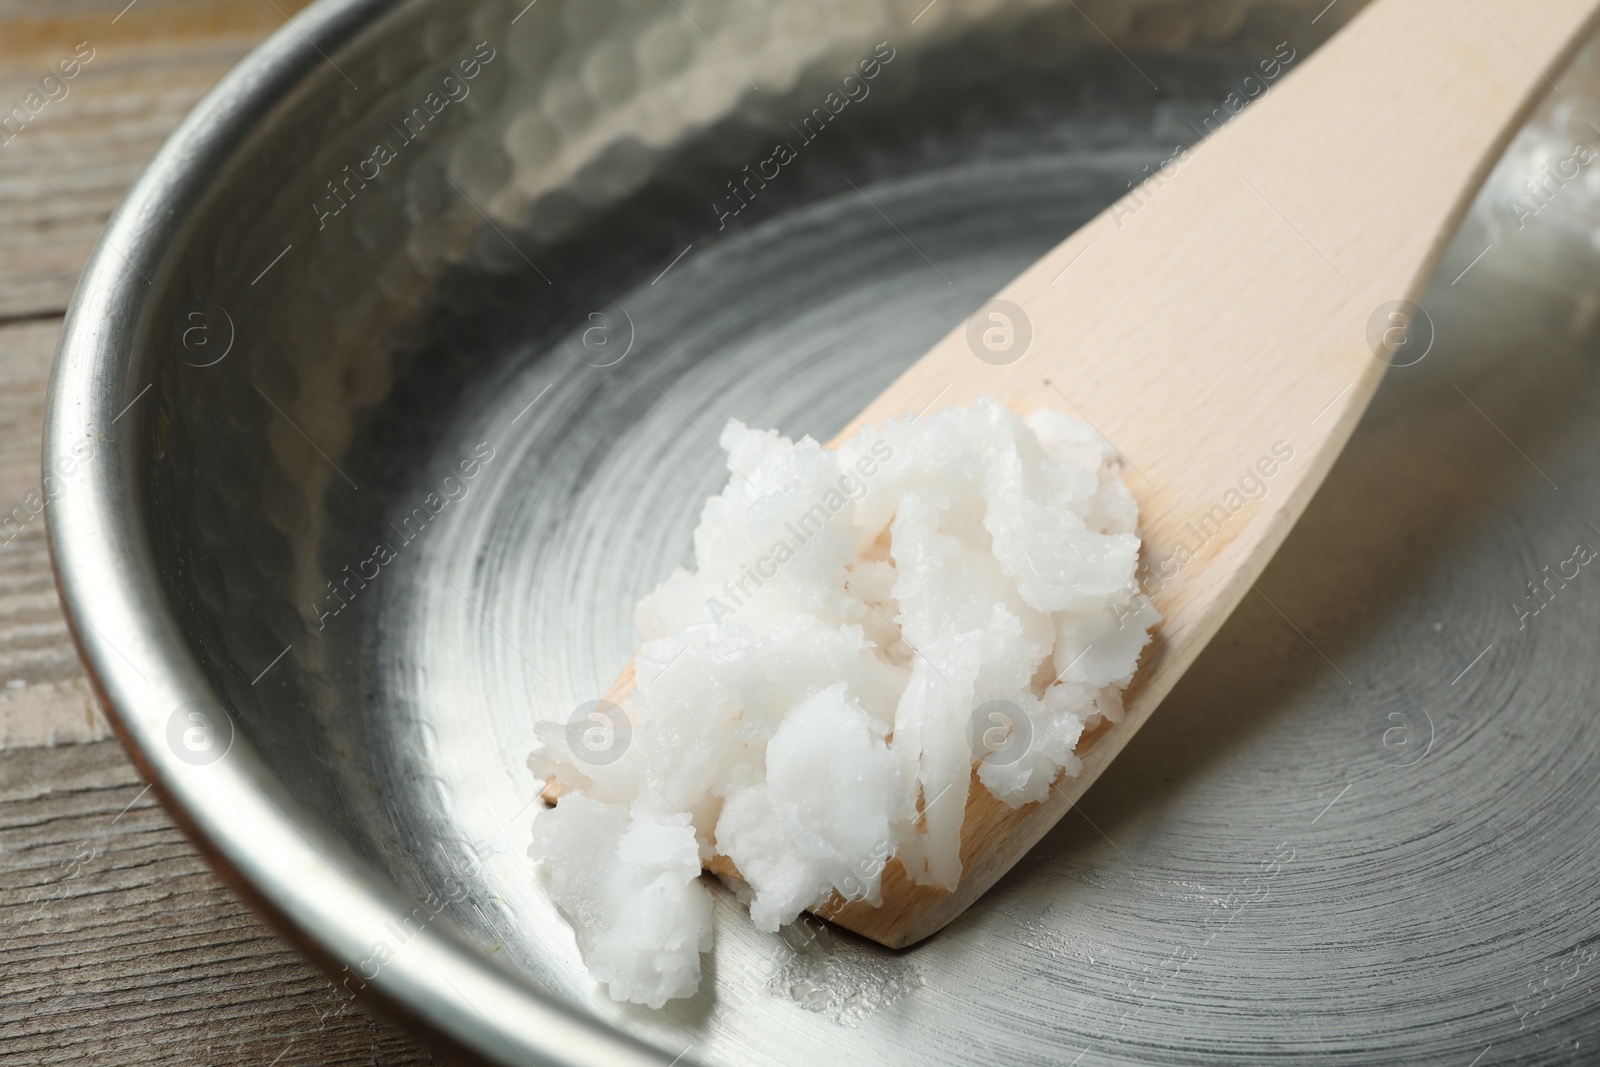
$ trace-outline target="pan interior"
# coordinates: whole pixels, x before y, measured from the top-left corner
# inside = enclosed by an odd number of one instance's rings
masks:
[[[1267,8],[1224,45],[1165,56],[1068,46],[1025,19],[901,47],[872,90],[815,139],[780,129],[824,82],[800,80],[776,113],[714,124],[658,150],[639,179],[596,193],[632,164],[622,155],[473,234],[470,255],[441,265],[420,288],[380,268],[366,281],[425,310],[355,342],[335,325],[330,343],[293,317],[250,334],[250,377],[181,389],[231,391],[250,415],[182,414],[155,452],[180,489],[157,488],[159,538],[185,571],[177,597],[246,737],[327,827],[410,894],[450,898],[436,921],[528,981],[671,1050],[708,1063],[1241,1063],[1301,1056],[1343,1063],[1379,1060],[1565,1062],[1596,1037],[1588,991],[1598,960],[1593,791],[1600,753],[1592,712],[1600,579],[1571,564],[1578,544],[1600,544],[1600,378],[1594,365],[1595,253],[1557,209],[1509,226],[1494,189],[1567,127],[1550,105],[1458,237],[1426,302],[1435,336],[1424,361],[1393,370],[1367,420],[1276,562],[1159,714],[1075,811],[970,913],[925,944],[898,954],[821,927],[757,935],[727,892],[716,891],[716,945],[700,995],[657,1013],[613,1003],[595,987],[524,854],[537,799],[525,765],[535,716],[561,720],[602,693],[633,651],[632,604],[688,557],[699,506],[726,476],[716,437],[727,418],[823,439],[1009,279],[1196,135],[1283,39],[1304,55],[1332,26]],[[413,261],[430,260],[415,175],[450,178],[469,205],[507,178],[467,134],[436,174],[419,161],[406,178]],[[383,228],[353,203],[348,246],[322,244],[302,277],[332,306],[362,273],[350,250]],[[328,345],[353,350],[340,382],[368,400],[358,415],[318,420],[313,373],[294,354]],[[242,481],[204,480],[207,462],[253,472],[245,434],[265,434],[283,469]],[[343,441],[294,467],[291,435],[246,390],[282,399],[308,440]],[[728,184],[795,137],[795,162],[730,206]],[[246,683],[289,633],[296,651],[258,686]],[[272,534],[227,534],[248,508],[271,518]],[[376,305],[355,301],[350,320],[371,328]]]

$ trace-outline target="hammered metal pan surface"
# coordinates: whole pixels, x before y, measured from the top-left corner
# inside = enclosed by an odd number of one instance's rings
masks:
[[[1426,358],[1394,370],[1339,465],[1259,585],[1145,730],[1075,811],[976,907],[934,939],[901,953],[809,926],[761,936],[722,891],[702,994],[658,1013],[612,1003],[592,982],[525,856],[536,789],[524,766],[536,715],[559,720],[601,693],[634,648],[631,605],[689,554],[689,533],[725,462],[711,442],[727,417],[826,439],[905,366],[1027,264],[1303,59],[1348,11],[1270,4],[658,4],[544,0],[533,6],[321,5],[288,36],[183,132],[109,234],[127,261],[101,251],[63,342],[47,464],[95,434],[106,473],[73,484],[52,531],[76,631],[127,738],[196,831],[336,973],[487,1059],[516,1064],[646,1056],[606,1036],[625,1033],[685,1062],[1007,1064],[1582,1063],[1596,1056],[1597,734],[1600,509],[1598,181],[1572,148],[1600,142],[1593,52],[1587,50],[1491,179],[1426,298]],[[166,612],[159,626],[105,606],[122,597]],[[194,714],[228,744],[196,747],[184,728]]]

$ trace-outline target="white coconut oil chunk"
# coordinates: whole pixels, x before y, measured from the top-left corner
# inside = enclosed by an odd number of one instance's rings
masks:
[[[730,462],[728,485],[705,504],[694,538],[696,569],[677,571],[639,604],[638,686],[620,710],[603,755],[567,720],[540,722],[530,769],[562,794],[557,806],[537,816],[531,853],[545,871],[552,898],[573,927],[587,966],[615,998],[654,1006],[695,993],[711,935],[710,898],[701,867],[722,871],[759,929],[773,931],[836,897],[878,904],[884,864],[896,857],[917,882],[953,889],[960,878],[960,829],[973,780],[1011,807],[1040,800],[1059,776],[1081,770],[1074,750],[1086,729],[1121,716],[1121,695],[1159,618],[1137,587],[1137,510],[1114,449],[1089,427],[1051,409],[1021,417],[986,396],[972,405],[865,429],[834,451],[729,421],[719,441]]]

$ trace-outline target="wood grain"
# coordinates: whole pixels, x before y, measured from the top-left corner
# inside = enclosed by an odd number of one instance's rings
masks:
[[[40,466],[40,433],[48,374],[60,328],[58,318],[0,326],[0,748],[99,740],[111,737],[109,725],[97,706],[81,670],[50,578]]]
[[[63,313],[80,272],[116,204],[172,129],[213,84],[284,18],[268,3],[182,3],[141,0],[113,24],[124,2],[47,15],[34,5],[0,7],[0,117],[20,106],[57,61],[69,55],[83,41],[94,56],[66,85],[66,96],[46,104],[0,148],[0,320]],[[285,15],[305,6],[305,0],[275,0]]]
[[[117,742],[0,751],[0,1030],[0,1062],[17,1066],[70,1063],[129,1064],[424,1064],[438,1062],[403,1033],[373,1019],[343,991],[313,969],[232,895],[149,794]]]

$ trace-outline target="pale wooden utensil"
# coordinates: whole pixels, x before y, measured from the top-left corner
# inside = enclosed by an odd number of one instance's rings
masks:
[[[1119,208],[1108,210],[1034,264],[997,295],[1015,308],[980,311],[978,327],[1031,325],[1032,342],[1017,361],[999,367],[977,357],[966,325],[954,330],[869,405],[835,443],[865,424],[994,395],[1020,413],[1049,406],[1089,421],[1122,452],[1139,506],[1145,572],[1155,605],[1165,618],[1127,693],[1125,718],[1080,742],[1081,773],[1058,781],[1045,801],[1010,810],[973,779],[961,835],[962,878],[954,893],[912,883],[896,860],[884,871],[882,907],[836,900],[818,913],[885,946],[902,947],[938,931],[978,898],[1064,815],[1126,744],[1252,586],[1340,452],[1388,365],[1416,355],[1376,357],[1370,338],[1404,322],[1408,310],[1388,305],[1418,298],[1467,206],[1518,125],[1595,23],[1599,0],[1378,0],[1250,107]],[[1251,501],[1239,487],[1253,473],[1267,485],[1266,497]],[[634,688],[631,666],[607,696],[621,702]]]

